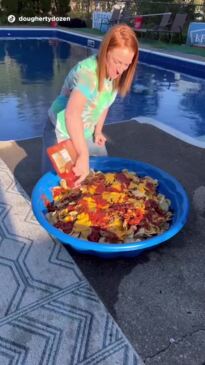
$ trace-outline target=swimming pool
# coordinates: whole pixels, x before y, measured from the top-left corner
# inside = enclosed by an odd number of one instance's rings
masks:
[[[80,60],[97,51],[94,49],[50,37],[50,39],[25,39],[0,39],[0,76],[1,80],[0,97],[0,113],[1,117],[0,132],[0,140],[18,140],[41,136],[47,117],[47,111],[51,103],[59,92],[65,77],[69,69]],[[148,122],[166,127],[190,137],[202,139],[205,134],[205,109],[203,104],[205,99],[205,80],[178,72],[147,64],[144,59],[139,65],[132,89],[125,99],[118,98],[111,108],[106,123],[118,123],[133,118],[142,122]]]

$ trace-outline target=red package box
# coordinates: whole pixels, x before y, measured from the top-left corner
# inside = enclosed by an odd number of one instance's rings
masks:
[[[76,176],[72,170],[73,165],[74,166],[78,156],[74,146],[71,140],[67,138],[67,140],[57,143],[57,144],[47,148],[47,152],[53,166],[58,175],[63,179],[65,179],[68,187],[73,187],[75,181],[77,177]]]

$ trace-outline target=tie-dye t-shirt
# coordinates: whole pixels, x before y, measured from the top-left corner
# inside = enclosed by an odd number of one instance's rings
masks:
[[[79,63],[70,70],[65,80],[60,94],[51,105],[48,113],[51,120],[58,132],[60,132],[63,137],[68,138],[70,137],[66,128],[65,119],[65,110],[71,90],[79,90],[87,98],[87,102],[82,114],[82,120],[84,124],[84,132],[85,138],[90,138],[93,134],[95,126],[104,110],[108,108],[114,101],[116,97],[117,91],[113,89],[112,81],[108,79],[104,79],[104,86],[103,91],[99,92],[98,90],[97,63],[96,55],[92,55]]]

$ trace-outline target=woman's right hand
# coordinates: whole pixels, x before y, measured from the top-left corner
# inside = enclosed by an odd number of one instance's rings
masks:
[[[75,165],[72,170],[74,170],[73,171],[77,177],[77,179],[75,182],[74,187],[79,187],[82,181],[86,178],[89,173],[89,157],[87,154],[83,154],[78,157]]]

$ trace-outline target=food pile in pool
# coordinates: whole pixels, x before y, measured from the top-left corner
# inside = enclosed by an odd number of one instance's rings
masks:
[[[140,241],[162,233],[168,230],[173,214],[170,208],[171,202],[163,195],[157,192],[158,181],[148,176],[142,177],[137,176],[136,173],[125,170],[120,172],[104,173],[91,171],[90,173],[79,188],[71,189],[67,188],[65,181],[62,180],[60,185],[52,188],[53,202],[46,202],[47,211],[46,215],[48,220],[52,225],[66,233],[78,238],[101,243],[123,243]]]

